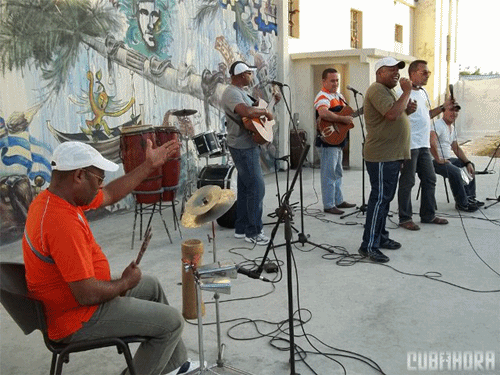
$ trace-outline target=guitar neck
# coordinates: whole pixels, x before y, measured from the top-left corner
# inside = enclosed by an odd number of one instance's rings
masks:
[[[266,108],[269,112],[272,111],[272,110],[276,103],[276,98],[273,96],[271,100],[267,106],[267,108]]]

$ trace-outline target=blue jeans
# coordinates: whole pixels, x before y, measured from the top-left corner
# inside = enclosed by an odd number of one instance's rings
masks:
[[[232,158],[238,173],[237,184],[237,204],[235,228],[235,233],[240,234],[244,234],[248,237],[254,237],[259,234],[262,230],[263,225],[262,221],[263,207],[263,201],[265,193],[265,185],[260,163],[260,147],[256,147],[247,149],[237,149],[229,147]]]
[[[187,361],[187,352],[181,337],[184,321],[178,310],[170,306],[161,286],[156,278],[143,275],[139,284],[127,292],[125,297],[118,297],[100,305],[89,321],[83,324],[83,327],[62,342],[69,342],[110,337],[131,336],[151,336],[150,340],[140,344],[134,356],[134,364],[138,374],[145,375],[167,374]],[[129,374],[128,370],[122,374]]]
[[[415,184],[415,174],[417,173],[421,182],[420,215],[421,221],[426,222],[432,221],[435,217],[436,202],[435,197],[436,176],[429,148],[411,149],[411,159],[404,162],[399,181],[398,197],[399,213],[399,223],[408,222],[412,220],[412,213],[411,193],[412,189]]]
[[[390,205],[395,195],[401,163],[400,161],[382,162],[370,162],[366,161],[366,167],[370,178],[371,190],[367,206],[366,219],[361,247],[365,249],[369,252],[379,249],[381,243],[386,242],[389,238],[389,234],[385,227]]]
[[[321,178],[322,198],[324,209],[332,208],[342,203],[343,199],[341,188],[342,182],[342,171],[343,173],[342,165],[342,148],[338,147],[318,147],[320,155]]]
[[[450,158],[450,163],[443,164],[439,164],[434,161],[434,167],[437,174],[449,179],[449,184],[456,202],[464,207],[468,205],[469,198],[474,199],[476,195],[475,177],[469,184],[466,184],[461,175],[461,168],[465,166],[459,158]]]

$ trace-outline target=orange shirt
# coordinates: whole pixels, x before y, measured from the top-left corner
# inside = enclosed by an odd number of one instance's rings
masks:
[[[102,203],[104,197],[101,189],[90,205],[85,207],[77,207],[46,190],[38,195],[30,206],[28,213],[22,245],[26,272],[27,286],[33,297],[43,302],[46,316],[49,336],[52,340],[61,339],[79,330],[84,322],[88,321],[99,305],[83,306],[78,303],[72,294],[69,283],[94,277],[99,280],[111,280],[109,264],[100,247],[96,242],[84,214],[84,210],[98,208]]]
[[[314,102],[314,107],[317,111],[321,107],[327,107],[328,109],[333,108],[340,105],[342,107],[346,105],[342,94],[338,93],[330,93],[323,88],[316,96]]]
[[[336,107],[342,107],[347,106],[344,97],[339,93],[330,93],[323,88],[316,96],[314,102],[314,107],[316,111],[316,118],[319,118],[318,108],[325,107],[330,110]],[[315,145],[318,147],[338,147],[343,148],[346,143],[345,138],[339,145],[334,145],[324,142],[321,138],[318,132],[315,141]],[[337,110],[333,112],[339,112]]]

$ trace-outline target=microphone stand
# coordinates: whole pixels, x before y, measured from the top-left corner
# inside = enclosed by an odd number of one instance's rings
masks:
[[[354,211],[344,215],[340,216],[341,219],[360,212],[363,214],[366,212],[367,208],[365,196],[365,168],[364,151],[365,137],[363,119],[361,113],[358,117],[360,122],[363,141],[362,142],[362,200],[362,204]],[[350,90],[353,92],[356,106],[357,113],[360,113],[360,109],[357,98],[357,94],[362,95],[362,94],[356,91]]]
[[[492,201],[490,200],[494,200],[497,201],[489,205],[484,207],[484,209],[486,209],[500,202],[500,196],[499,194],[498,198],[486,198],[486,200]]]
[[[301,155],[298,167],[295,173],[289,190],[285,193],[281,204],[277,211],[278,215],[278,220],[273,228],[268,246],[262,260],[255,273],[259,275],[262,273],[275,237],[279,226],[283,222],[285,225],[284,231],[285,237],[286,254],[287,272],[288,309],[288,318],[290,342],[290,375],[299,375],[295,370],[295,350],[293,316],[293,294],[292,271],[292,244],[301,241],[292,241],[292,228],[291,224],[293,215],[293,210],[289,203],[289,199],[298,178],[301,174],[302,167],[311,145],[306,144]],[[279,247],[284,244],[273,247]]]
[[[475,174],[478,175],[493,173],[493,172],[488,171],[488,168],[491,163],[493,159],[497,153],[500,147],[500,142],[499,142],[488,163],[483,171],[476,171]]]
[[[330,249],[321,245],[309,241],[310,236],[305,234],[304,219],[303,191],[303,183],[302,166],[300,160],[302,160],[302,165],[304,162],[308,151],[310,147],[307,142],[303,142],[301,146],[301,156],[299,162],[299,166],[296,171],[294,178],[294,182],[298,174],[299,182],[300,206],[301,227],[301,231],[298,235],[298,240],[292,243],[301,243],[303,246],[307,243],[332,253],[333,251]],[[283,86],[289,86],[285,84],[278,84],[283,99],[289,116],[290,122],[292,124],[293,130],[297,136],[299,135],[298,128],[293,118],[292,113],[283,91]],[[287,191],[293,190],[293,181],[291,186]],[[259,269],[261,273],[263,269],[263,263]],[[272,241],[268,247],[267,253],[271,247]],[[307,150],[304,155],[304,150],[308,149]],[[271,237],[272,240],[275,237]],[[279,225],[279,219],[278,222]]]

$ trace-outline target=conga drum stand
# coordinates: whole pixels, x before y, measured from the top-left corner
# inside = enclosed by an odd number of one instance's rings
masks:
[[[135,237],[135,232],[137,220],[137,216],[140,215],[139,232],[139,239],[142,239],[143,214],[150,214],[146,228],[150,227],[154,213],[158,211],[170,242],[172,245],[172,239],[166,223],[163,216],[162,211],[162,201],[152,204],[145,204],[144,208],[142,203],[138,203],[135,200],[134,215],[133,229],[132,236],[131,245],[131,249],[133,249]],[[175,208],[176,207],[172,206],[174,211],[174,226],[177,221],[177,218],[175,212]],[[159,204],[157,209],[157,203]],[[179,233],[180,231],[180,225],[179,227]]]

